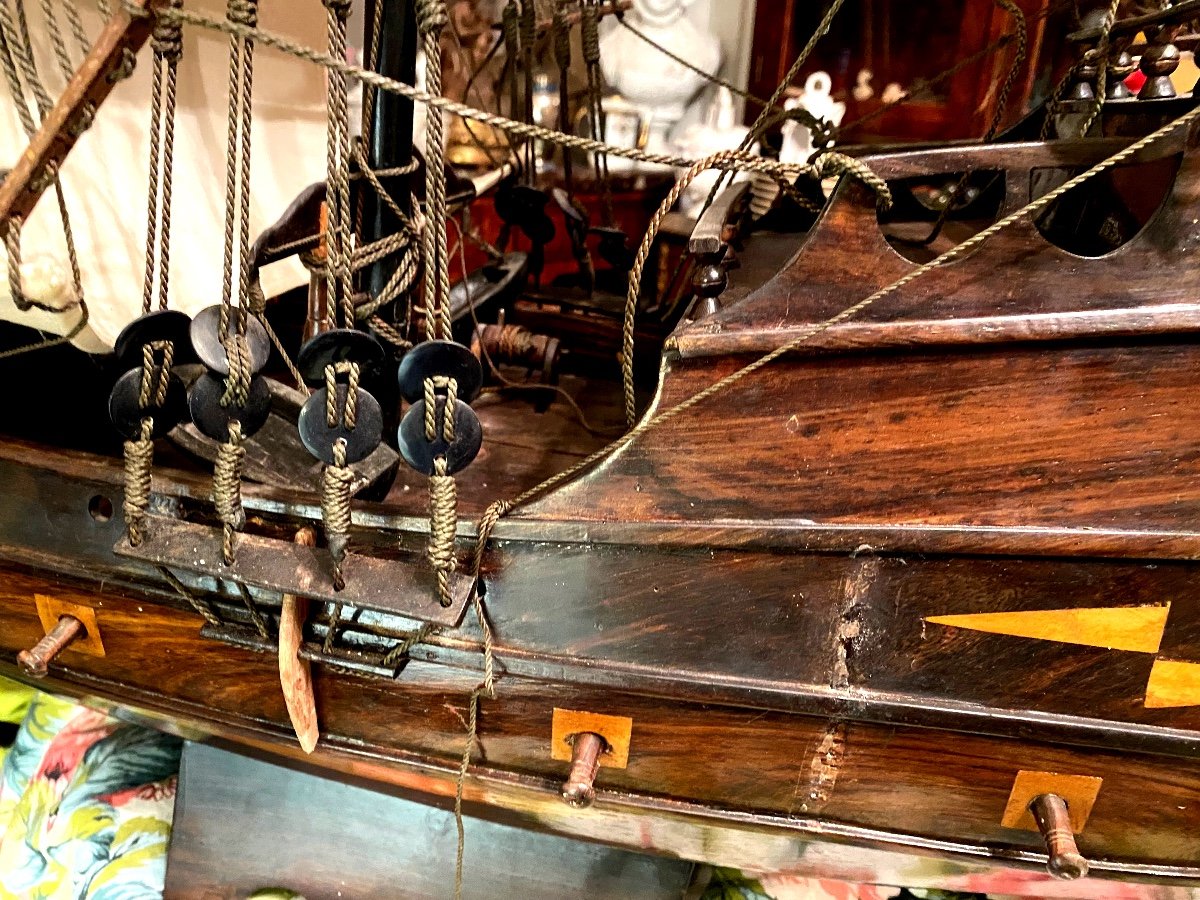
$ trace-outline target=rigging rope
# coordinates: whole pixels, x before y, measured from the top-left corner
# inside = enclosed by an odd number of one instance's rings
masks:
[[[229,371],[221,401],[222,406],[245,407],[248,399],[252,374],[246,330],[250,288],[249,193],[251,165],[250,150],[254,45],[252,36],[230,32],[229,46],[229,109],[227,129],[225,218],[222,296],[219,335],[226,352]],[[241,485],[242,467],[246,451],[240,422],[234,417],[229,423],[227,439],[218,449],[213,482],[213,498],[223,529],[222,553],[226,566],[233,563],[235,534],[244,527],[245,517],[241,505]],[[227,0],[226,22],[254,29],[257,23],[257,0]],[[236,239],[238,267],[237,307],[234,303],[233,269]],[[164,18],[170,18],[183,10],[163,10]]]
[[[483,557],[487,543],[498,520],[513,509],[567,481],[628,445],[639,436],[724,391],[783,356],[796,350],[815,337],[849,319],[936,269],[962,256],[1023,218],[1034,215],[1074,188],[1118,165],[1180,129],[1191,125],[1200,119],[1200,105],[1137,141],[988,227],[888,285],[826,319],[811,326],[796,337],[673,406],[639,422],[621,437],[565,470],[548,478],[511,499],[495,501],[486,509],[479,523],[473,562],[473,591],[478,593]],[[658,212],[666,214],[662,206]]]

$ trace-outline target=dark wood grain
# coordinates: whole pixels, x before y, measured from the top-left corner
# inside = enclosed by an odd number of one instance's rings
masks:
[[[565,765],[550,758],[549,740],[552,711],[557,706],[630,716],[634,721],[629,768],[600,770],[600,801],[651,813],[660,800],[730,816],[738,812],[826,828],[833,824],[937,841],[950,839],[1019,851],[1037,848],[1032,835],[1000,829],[999,822],[1015,772],[1023,767],[1079,773],[1106,779],[1082,845],[1085,853],[1133,864],[1190,865],[1200,860],[1193,839],[1198,811],[1190,800],[1200,785],[1200,772],[1194,761],[949,732],[843,721],[765,710],[657,699],[653,696],[504,675],[498,683],[498,698],[484,703],[480,717],[479,777],[518,777],[532,797],[554,805]],[[8,626],[0,637],[0,658],[10,667],[15,650],[41,635],[29,590],[42,589],[94,605],[108,652],[104,659],[64,651],[51,675],[78,688],[153,709],[170,709],[225,734],[257,735],[260,745],[294,746],[273,657],[200,640],[199,618],[63,582],[52,586],[9,570],[5,575],[0,614]],[[413,662],[397,682],[364,681],[317,670],[315,682],[323,739],[312,759],[319,765],[345,771],[345,753],[387,768],[429,760],[418,779],[395,772],[389,777],[443,795],[463,743],[466,696],[478,680],[475,672]],[[864,602],[879,575],[874,565],[860,571],[844,589],[849,599]],[[1132,806],[1122,799],[1153,783],[1155,798]]]
[[[804,352],[935,344],[969,344],[1058,339],[1101,333],[1159,333],[1195,329],[1200,322],[1195,303],[1200,277],[1186,262],[1198,237],[1194,214],[1200,200],[1200,160],[1186,152],[1165,199],[1142,230],[1116,250],[1097,258],[1079,257],[1047,241],[1030,218],[1019,220],[958,260],[916,280],[857,315],[806,342]],[[766,352],[808,332],[812,327],[917,268],[887,243],[877,220],[875,195],[845,177],[813,229],[806,235],[793,260],[766,282],[756,282],[744,299],[677,331],[672,342],[683,356]],[[1006,195],[998,215],[1006,215],[1030,201],[1032,175],[1040,169],[1063,168],[1073,173],[1109,156],[1121,141],[965,146],[878,156],[881,175],[895,178],[976,171],[1003,171]],[[1144,153],[1139,161],[1156,166],[1166,155],[1195,147],[1195,129],[1183,130]],[[876,157],[863,160],[874,169]],[[998,282],[996,272],[1010,273]]]

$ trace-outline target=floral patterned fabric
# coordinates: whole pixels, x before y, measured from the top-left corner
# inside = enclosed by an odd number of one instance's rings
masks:
[[[11,716],[27,703],[15,741],[0,764],[0,898],[18,900],[141,900],[162,895],[181,744],[178,739],[121,722],[102,713],[44,694],[29,695],[13,683],[0,680],[0,711]]]

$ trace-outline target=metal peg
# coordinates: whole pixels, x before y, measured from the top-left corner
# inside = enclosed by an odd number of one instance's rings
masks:
[[[1030,811],[1046,844],[1048,856],[1047,869],[1052,876],[1066,880],[1073,880],[1086,876],[1088,872],[1088,863],[1078,850],[1073,829],[1071,825],[1066,802],[1059,796],[1047,793],[1037,796],[1030,804]]]
[[[594,780],[598,771],[600,755],[608,748],[604,738],[592,732],[584,732],[574,736],[572,743],[572,758],[569,772],[561,790],[561,796],[566,803],[575,808],[585,808],[590,806],[595,798]]]
[[[22,670],[28,675],[35,678],[45,677],[48,672],[49,663],[55,659],[57,655],[74,641],[86,633],[85,627],[80,620],[72,616],[62,616],[51,631],[46,634],[32,649],[18,653],[17,661]]]

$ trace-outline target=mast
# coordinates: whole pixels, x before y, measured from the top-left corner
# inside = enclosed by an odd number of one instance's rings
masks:
[[[415,84],[417,45],[414,0],[367,0],[363,46],[370,49],[377,7],[381,4],[379,39],[375,62],[375,71],[407,84]],[[383,170],[403,167],[411,162],[413,155],[413,103],[410,99],[390,92],[376,91],[370,125],[368,157],[372,169]],[[393,212],[371,191],[364,191],[362,230],[363,244],[378,240],[397,231],[400,225]],[[375,297],[385,287],[397,264],[394,253],[367,267],[363,277],[363,288]],[[411,213],[407,175],[390,175],[379,179],[405,213]]]

